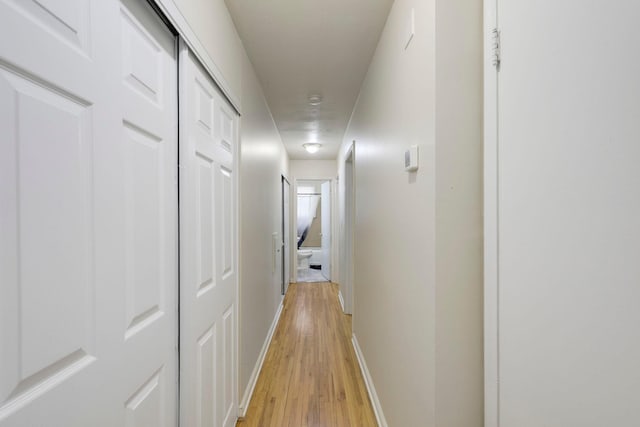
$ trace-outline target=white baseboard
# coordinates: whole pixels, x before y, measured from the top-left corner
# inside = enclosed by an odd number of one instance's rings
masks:
[[[255,365],[241,401],[238,407],[238,417],[243,417],[245,416],[261,370],[270,344],[283,309],[283,302],[281,302],[277,310],[258,358]]]
[[[355,334],[352,334],[352,342],[359,365],[361,370],[374,412],[379,427],[389,427],[384,416],[381,405],[370,374],[367,367],[366,363]]]
[[[340,304],[342,308],[343,314],[344,312],[344,301],[343,296],[341,291],[339,291],[338,296]]]

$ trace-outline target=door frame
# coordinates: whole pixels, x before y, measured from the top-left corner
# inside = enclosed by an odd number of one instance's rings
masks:
[[[321,205],[321,244],[322,258],[321,271],[322,275],[330,281],[334,278],[335,273],[333,267],[333,242],[334,234],[333,207],[334,191],[332,181],[324,181],[320,183]],[[328,261],[329,259],[328,266],[324,265],[325,255],[325,248],[327,248],[329,252]],[[325,200],[323,187],[326,185],[328,185],[328,200]],[[328,245],[325,245],[327,230],[329,230],[328,237]],[[328,215],[324,215],[324,211],[327,210],[327,203],[328,205]],[[329,222],[328,227],[325,226],[327,221]]]
[[[281,294],[285,296],[291,277],[290,271],[291,267],[290,239],[285,238],[291,236],[291,185],[287,177],[283,173],[281,176],[281,202],[282,228],[281,226],[283,249],[281,258],[282,265],[281,290]],[[289,210],[286,209],[285,200],[285,193],[288,197],[289,203]]]
[[[484,331],[485,423],[486,427],[500,427],[499,404],[500,391],[499,386],[499,158],[498,111],[498,71],[493,64],[493,30],[498,29],[497,0],[484,1],[484,150]]]
[[[345,154],[344,159],[344,198],[343,202],[344,210],[344,227],[342,231],[344,256],[342,258],[344,263],[343,268],[342,286],[345,292],[340,291],[343,299],[343,310],[345,314],[353,314],[354,310],[354,293],[355,271],[354,265],[355,243],[355,139],[350,145]]]

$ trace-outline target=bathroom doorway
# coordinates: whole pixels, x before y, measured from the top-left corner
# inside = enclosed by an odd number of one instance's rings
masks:
[[[331,280],[331,188],[331,180],[297,180],[296,204],[297,208],[296,223],[296,230],[297,268],[297,282],[325,282]]]

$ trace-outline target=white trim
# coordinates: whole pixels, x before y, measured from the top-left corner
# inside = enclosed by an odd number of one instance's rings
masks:
[[[172,0],[152,0],[157,6],[182,37],[200,63],[211,76],[216,84],[235,110],[240,114],[241,112],[239,99],[233,92],[229,84],[193,30],[184,16]]]
[[[484,329],[485,427],[499,427],[499,325],[499,205],[498,120],[498,74],[492,63],[492,30],[498,27],[497,0],[484,2],[484,167]]]
[[[370,374],[355,334],[352,334],[352,343],[364,380],[373,408],[377,423],[379,427],[388,427],[377,393],[374,386],[373,380]]]
[[[241,401],[238,407],[238,417],[245,417],[251,399],[268,350],[281,315],[283,308],[283,303],[282,300],[275,315],[262,348],[251,375]]]
[[[339,289],[338,295],[339,301],[343,312],[344,314],[344,301],[343,296],[341,291]]]
[[[234,119],[234,134],[235,138],[233,150],[233,167],[234,175],[233,180],[234,210],[233,227],[234,241],[233,243],[235,255],[234,266],[236,273],[234,279],[235,295],[234,324],[235,328],[234,333],[234,345],[233,368],[235,376],[233,387],[233,401],[236,405],[236,412],[238,412],[239,402],[238,401],[240,381],[240,371],[239,367],[240,361],[240,283],[241,269],[239,268],[240,262],[240,220],[241,216],[240,199],[241,194],[239,178],[240,180],[240,114],[238,113]],[[227,101],[232,102],[227,96]]]
[[[341,230],[342,244],[342,250],[340,254],[343,261],[343,269],[341,269],[341,278],[344,288],[346,297],[345,304],[345,313],[354,315],[354,294],[355,272],[354,266],[355,242],[355,174],[356,160],[355,139],[347,147],[343,161],[342,170],[344,172],[343,187],[344,191],[340,202],[342,206],[344,217],[343,230]],[[350,172],[351,176],[349,189],[347,186],[347,164],[350,163]],[[347,207],[347,194],[350,194],[349,203],[349,207]]]

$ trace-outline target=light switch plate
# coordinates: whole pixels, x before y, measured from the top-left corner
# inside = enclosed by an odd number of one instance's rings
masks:
[[[405,153],[405,171],[412,172],[417,171],[419,166],[418,157],[418,145],[412,145]]]

